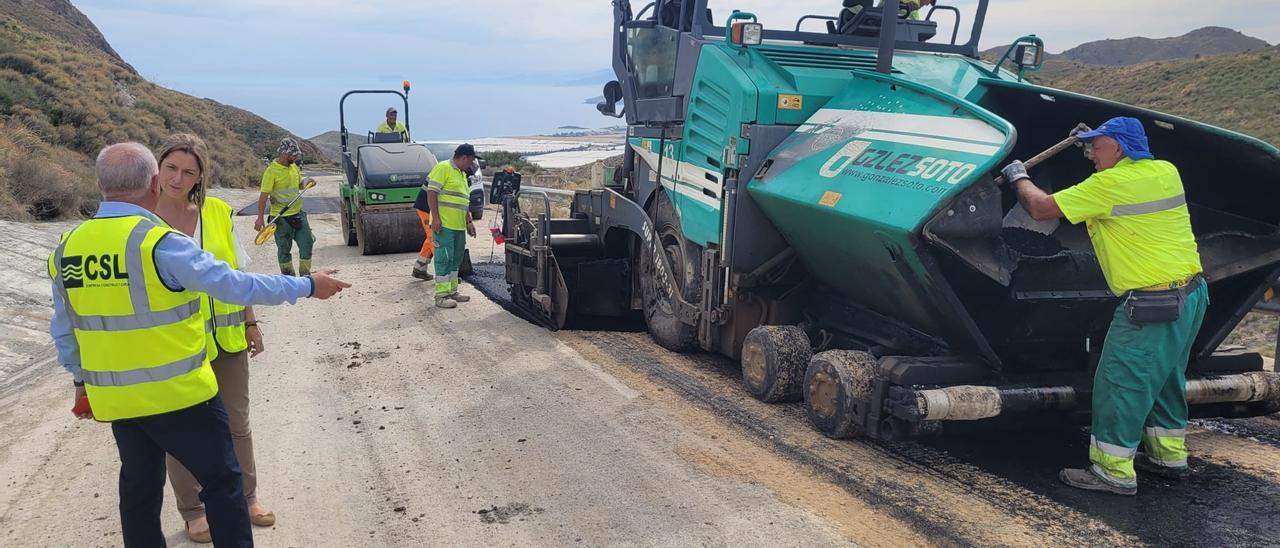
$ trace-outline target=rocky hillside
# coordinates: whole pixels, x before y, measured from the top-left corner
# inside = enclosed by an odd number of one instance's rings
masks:
[[[1193,119],[1241,132],[1280,146],[1280,61],[1280,46],[1258,51],[1115,67],[1084,65],[1046,80],[1050,86],[1114,100]]]
[[[254,183],[279,140],[289,132],[249,112],[164,88],[146,81],[116,53],[89,20],[66,0],[0,1],[0,218],[22,220],[72,218],[94,211],[98,198],[92,172],[92,158],[105,144],[132,139],[155,147],[169,133],[183,131],[199,134],[210,144],[212,182],[216,185],[243,186]],[[318,149],[303,141],[304,157],[317,158]]]
[[[0,13],[11,17],[27,28],[36,30],[72,47],[86,51],[100,52],[133,71],[113,48],[90,20],[67,0],[0,0]]]
[[[1230,29],[1206,27],[1179,37],[1162,39],[1134,38],[1089,42],[1061,53],[1047,56],[1042,70],[1028,76],[1036,83],[1122,102],[1193,119],[1245,133],[1280,146],[1280,76],[1280,48]],[[994,61],[1005,51],[1004,46],[983,51],[983,58]]]
[[[1265,49],[1270,46],[1266,41],[1248,36],[1232,29],[1217,27],[1204,27],[1178,37],[1156,39],[1137,37],[1089,42],[1063,52],[1060,57],[1069,60],[1087,64],[1120,66],[1159,61],[1236,53]]]
[[[319,157],[325,161],[337,164],[341,164],[341,158],[340,131],[332,130],[309,139],[318,149],[319,153]],[[364,134],[349,133],[348,140],[349,147],[354,147],[367,143],[367,138]]]

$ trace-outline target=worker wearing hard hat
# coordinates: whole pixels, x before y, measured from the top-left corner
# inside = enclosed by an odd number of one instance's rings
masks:
[[[431,226],[435,242],[434,256],[435,270],[435,303],[437,307],[450,309],[471,299],[459,293],[459,270],[463,261],[467,235],[475,236],[475,230],[469,209],[470,202],[468,174],[478,158],[472,145],[464,144],[456,147],[452,160],[439,162],[429,173],[426,187],[430,212]]]
[[[218,546],[252,546],[251,523],[228,421],[208,353],[207,322],[200,305],[206,295],[225,303],[244,306],[291,303],[305,297],[327,299],[349,285],[322,272],[305,279],[238,272],[154,215],[162,191],[156,157],[141,143],[122,143],[103,148],[96,160],[97,181],[104,199],[94,218],[63,234],[60,244],[48,259],[53,309],[50,330],[60,363],[74,376],[75,404],[72,411],[79,418],[109,422],[119,453],[119,506],[123,546],[165,546],[160,516],[165,482],[165,453],[173,456],[191,472],[202,486],[200,497],[206,507],[213,540]]]
[[[264,216],[269,202],[277,229],[274,235],[280,272],[286,275],[294,275],[292,256],[293,243],[297,242],[299,257],[297,275],[304,276],[310,274],[312,254],[315,239],[301,200],[296,200],[302,191],[302,180],[298,162],[302,154],[298,144],[293,138],[283,138],[277,150],[278,155],[265,170],[261,179],[257,218],[255,222],[255,230],[261,232],[265,225]]]
[[[1203,320],[1209,298],[1180,176],[1173,164],[1153,158],[1143,126],[1136,118],[1121,117],[1108,120],[1096,130],[1076,132],[1097,172],[1083,182],[1051,195],[1034,185],[1021,162],[1016,161],[1002,170],[1006,180],[1015,183],[1019,201],[1037,221],[1065,217],[1072,223],[1085,223],[1110,291],[1122,298],[1113,315],[1094,380],[1092,402],[1092,434],[1089,455],[1092,465],[1086,469],[1063,469],[1060,480],[1074,487],[1126,495],[1137,494],[1137,469],[1168,478],[1179,479],[1189,472],[1185,442],[1188,408],[1185,396],[1185,373],[1191,348]],[[1137,456],[1138,445],[1145,445],[1146,455]]]
[[[386,118],[375,130],[376,133],[400,133],[404,142],[409,142],[409,133],[404,123],[397,121],[398,114],[397,109],[393,107],[389,107],[385,114]]]

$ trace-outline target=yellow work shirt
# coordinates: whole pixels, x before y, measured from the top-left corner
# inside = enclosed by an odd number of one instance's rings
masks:
[[[469,183],[466,174],[454,166],[452,161],[441,161],[429,172],[426,188],[429,192],[437,192],[442,227],[453,230],[466,230],[466,216],[469,206]]]
[[[300,169],[296,163],[286,167],[274,159],[262,175],[260,191],[269,194],[271,205],[271,214],[277,216],[290,216],[299,213],[302,209],[302,201],[299,200],[289,207],[288,211],[284,211],[284,206],[297,197],[301,190],[301,180]]]
[[[1136,289],[1150,287],[1186,279],[1203,272],[1179,173],[1171,163],[1160,160],[1133,160],[1124,158],[1112,168],[1096,173],[1081,183],[1052,195],[1065,216],[1072,224],[1085,223],[1104,275],[1112,292],[1117,295]]]
[[[408,138],[408,132],[406,127],[403,122],[397,121],[395,127],[391,127],[385,120],[375,129],[375,133],[400,133],[407,142]]]

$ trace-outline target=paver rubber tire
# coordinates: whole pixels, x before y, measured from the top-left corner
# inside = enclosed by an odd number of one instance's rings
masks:
[[[752,329],[745,338],[741,358],[742,377],[747,390],[757,399],[766,403],[797,401],[802,400],[805,374],[812,357],[811,342],[806,334],[797,326],[784,325],[780,326],[762,326]]]
[[[832,350],[819,353],[810,360],[804,379],[803,393],[806,413],[812,425],[827,437],[841,439],[865,435],[864,423],[871,401],[871,394],[876,379],[877,359],[868,352],[840,350]]]
[[[659,242],[672,268],[672,277],[677,292],[688,302],[695,305],[700,302],[702,277],[700,268],[701,248],[686,241],[683,235],[678,214],[665,192],[659,192],[653,205],[651,214]],[[640,275],[644,315],[650,335],[659,345],[670,350],[680,352],[694,349],[697,341],[697,327],[680,321],[675,304],[660,291],[654,262],[656,258],[651,245],[642,245]]]

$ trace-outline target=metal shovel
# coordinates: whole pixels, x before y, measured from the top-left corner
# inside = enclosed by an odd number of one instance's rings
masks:
[[[1035,220],[1019,201],[1004,217],[1002,226],[1007,227],[1020,228],[1046,235],[1050,235],[1058,229],[1061,219]],[[1055,156],[1059,153],[1077,144],[1079,140],[1075,133],[1091,130],[1085,124],[1079,124],[1076,129],[1079,130],[1067,138],[1023,163],[1028,170],[1045,161]],[[996,185],[1002,185],[1006,182],[1002,174],[995,179]]]

